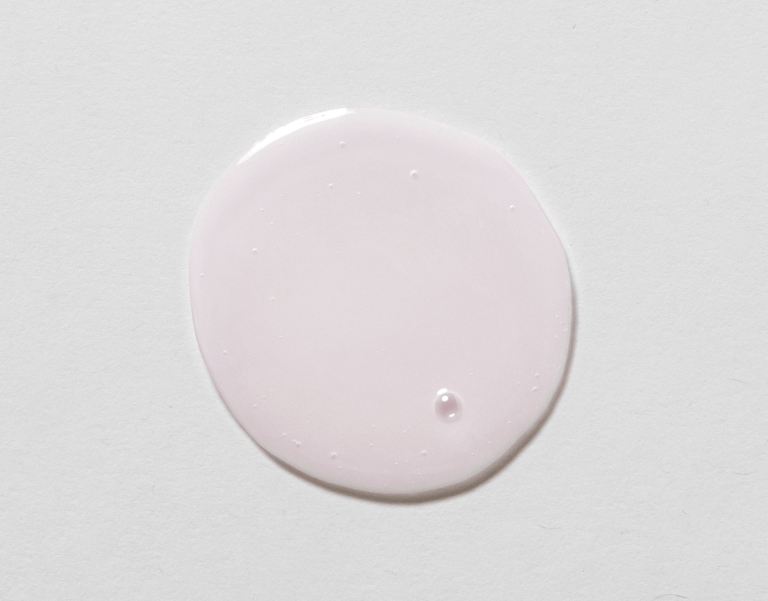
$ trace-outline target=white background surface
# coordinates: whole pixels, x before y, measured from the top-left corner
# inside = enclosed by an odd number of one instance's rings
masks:
[[[159,3],[3,2],[0,12],[0,599],[201,599],[426,600],[501,599],[748,600],[768,598],[768,445],[767,368],[768,6],[764,2],[384,3],[240,2]],[[224,168],[272,129],[304,115],[341,106],[376,106],[414,111],[475,132],[503,151],[527,179],[565,243],[577,292],[577,338],[568,383],[550,419],[529,446],[497,476],[465,494],[419,505],[392,505],[342,496],[307,483],[272,463],[238,426],[212,388],[193,338],[184,269],[190,229],[204,195]]]

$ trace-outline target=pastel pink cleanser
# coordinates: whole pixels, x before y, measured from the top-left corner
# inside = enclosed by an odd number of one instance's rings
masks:
[[[544,415],[561,381],[569,349],[571,322],[571,287],[566,258],[557,235],[522,178],[498,152],[482,140],[454,128],[414,115],[375,109],[338,109],[304,118],[274,131],[225,172],[207,197],[194,228],[189,261],[191,305],[198,343],[217,390],[240,424],[266,452],[307,475],[331,485],[379,495],[418,495],[461,485],[497,465]]]

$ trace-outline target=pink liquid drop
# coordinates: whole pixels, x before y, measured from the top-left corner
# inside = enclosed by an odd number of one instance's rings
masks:
[[[461,414],[461,403],[455,393],[443,389],[438,391],[437,398],[435,402],[435,410],[438,415],[447,421],[453,421],[458,419]]]
[[[390,111],[337,109],[299,120],[273,132],[228,170],[213,187],[200,212],[192,235],[190,270],[190,290],[195,332],[206,364],[219,393],[243,428],[270,454],[306,474],[334,486],[381,495],[418,495],[462,485],[496,465],[544,415],[562,378],[568,352],[571,323],[571,287],[566,259],[559,239],[524,181],[498,152],[478,138],[422,117]]]

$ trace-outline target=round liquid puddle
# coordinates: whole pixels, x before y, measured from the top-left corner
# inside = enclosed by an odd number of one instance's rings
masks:
[[[197,339],[206,365],[222,398],[244,429],[271,455],[307,475],[334,486],[380,495],[418,495],[461,485],[494,465],[532,429],[547,409],[563,375],[571,337],[571,285],[561,242],[524,181],[502,156],[484,141],[454,128],[414,115],[374,109],[340,109],[314,115],[280,128],[257,144],[218,180],[203,205],[194,228],[189,261],[191,305]]]

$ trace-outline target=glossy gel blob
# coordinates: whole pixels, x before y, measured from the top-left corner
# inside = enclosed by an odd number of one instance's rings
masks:
[[[206,364],[221,396],[243,428],[271,455],[311,477],[338,487],[380,495],[418,495],[458,486],[494,467],[544,415],[562,378],[569,347],[571,323],[571,289],[567,263],[560,241],[525,182],[501,155],[481,139],[422,117],[390,111],[337,109],[308,117],[274,131],[232,166],[213,187],[195,224],[190,253],[190,292],[196,335]]]

